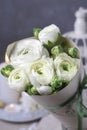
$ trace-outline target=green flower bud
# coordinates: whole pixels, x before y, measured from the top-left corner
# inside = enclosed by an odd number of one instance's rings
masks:
[[[30,95],[34,95],[38,94],[38,92],[34,86],[30,83],[28,83],[26,87],[26,90],[25,91]]]
[[[68,49],[68,53],[71,57],[76,58],[78,57],[78,49],[75,47],[70,48]]]
[[[40,28],[34,28],[33,31],[34,37],[38,38],[38,35],[41,30]]]
[[[39,93],[38,92],[36,88],[34,87],[32,87],[31,89],[31,93],[34,95]]]
[[[1,74],[6,77],[9,77],[12,70],[14,70],[14,67],[12,65],[8,65],[4,67],[1,69]]]
[[[51,53],[53,56],[54,57],[58,56],[62,51],[63,53],[63,50],[60,44],[59,46],[55,46],[51,49]]]
[[[56,76],[54,76],[53,81],[52,79],[51,85],[53,92],[58,91],[61,89],[62,85],[62,80]]]

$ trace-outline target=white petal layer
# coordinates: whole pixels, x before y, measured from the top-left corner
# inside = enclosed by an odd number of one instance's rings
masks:
[[[66,81],[69,81],[74,77],[77,72],[78,68],[80,64],[80,60],[78,59],[76,59],[72,58],[65,53],[62,53],[57,57],[56,58],[54,61],[54,63],[56,71],[57,76]],[[67,67],[67,70],[63,68],[63,65]]]
[[[8,81],[10,88],[11,88],[19,92],[21,92],[25,90],[26,86],[29,82],[29,81],[28,77],[23,69],[18,69],[20,68],[13,70],[10,75],[8,79]]]
[[[28,39],[21,40],[17,42],[15,47],[13,51],[12,50],[11,58],[10,56],[11,63],[14,67],[18,67],[19,65],[32,62],[37,60],[43,56],[41,55],[45,55],[49,56],[49,54],[47,50],[43,48],[43,47],[40,41],[36,39],[32,38],[26,38]]]
[[[31,79],[35,79],[34,82],[36,79],[36,83],[37,82],[41,85],[48,85],[51,81],[54,75],[53,60],[50,58],[43,57],[43,58],[35,62],[34,62],[30,65],[30,69],[28,73],[29,73],[30,77],[30,80],[32,76],[33,78]]]
[[[43,43],[48,44],[48,41],[50,41],[54,43],[56,40],[57,42],[58,34],[59,32],[60,34],[60,31],[58,27],[56,25],[52,24],[48,26],[41,30],[38,37],[39,37],[39,40]]]

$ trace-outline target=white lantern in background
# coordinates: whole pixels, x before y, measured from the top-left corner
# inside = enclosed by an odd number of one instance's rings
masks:
[[[87,38],[87,24],[86,19],[87,9],[85,9],[81,7],[75,12],[76,21],[75,19],[74,27],[74,31],[71,31],[64,34],[64,36],[69,38],[73,40],[74,40],[74,41],[77,45],[77,47],[78,45],[81,51],[82,57],[83,59],[84,57],[84,62],[86,69],[87,67],[86,68],[87,64],[87,60],[86,62],[87,58],[87,50],[86,52],[87,48],[86,42]],[[80,47],[79,44],[79,40],[82,40],[82,44]]]

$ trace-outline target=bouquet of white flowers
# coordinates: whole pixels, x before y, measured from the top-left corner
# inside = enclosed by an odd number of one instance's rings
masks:
[[[41,30],[40,28],[35,28],[34,31],[34,37],[27,38],[19,41],[17,41],[9,45],[8,46],[6,52],[6,59],[8,59],[9,63],[8,65],[1,69],[1,73],[8,78],[9,87],[21,93],[23,91],[30,95],[37,101],[42,105],[51,110],[54,111],[55,107],[58,115],[58,106],[65,103],[66,102],[72,97],[76,94],[79,84],[81,80],[81,69],[82,71],[81,60],[79,50],[72,41],[62,36],[60,29],[55,25],[53,24],[48,26]],[[62,110],[62,115],[66,108]]]

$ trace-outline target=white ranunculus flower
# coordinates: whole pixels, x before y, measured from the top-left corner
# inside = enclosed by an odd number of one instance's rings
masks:
[[[24,91],[26,87],[26,86],[29,82],[28,76],[27,75],[23,69],[19,68],[18,69],[14,69],[11,73],[8,79],[8,81],[10,88],[11,88],[19,92]]]
[[[49,84],[51,82],[54,75],[54,74],[53,59],[44,57],[43,58],[39,60],[32,63],[29,68],[29,77],[31,82],[35,87],[44,86],[45,84],[45,86]]]
[[[48,26],[41,30],[38,36],[39,39],[42,43],[47,44],[48,44],[48,41],[54,42],[53,43],[57,41],[58,35],[59,32],[60,34],[60,31],[58,27],[56,25],[52,24]]]
[[[54,61],[54,63],[56,71],[57,76],[64,80],[65,81],[69,81],[74,77],[77,72],[78,68],[80,64],[80,60],[78,59],[76,59],[72,58],[65,53],[61,53],[59,56],[58,55]]]
[[[48,51],[44,48],[39,40],[32,38],[26,38],[28,39],[21,40],[16,43],[14,50],[13,50],[10,58],[11,62],[11,63],[14,67],[18,67],[19,65],[32,62],[39,59],[40,58],[44,55],[49,56],[49,55]]]

